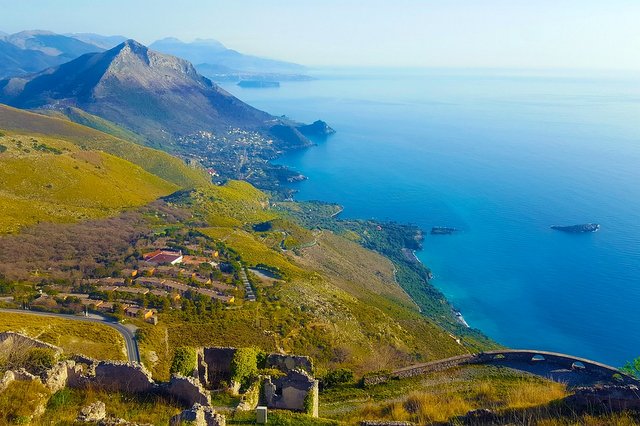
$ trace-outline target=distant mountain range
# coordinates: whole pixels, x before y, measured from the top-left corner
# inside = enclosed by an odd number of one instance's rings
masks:
[[[0,32],[0,78],[25,75],[67,62],[87,53],[101,52],[112,48],[126,40],[124,36],[107,36],[90,33],[81,33],[57,34],[49,31],[31,30],[10,35]],[[215,80],[239,80],[248,79],[271,80],[296,80],[309,79],[303,66],[287,62],[246,55],[226,47],[216,40],[197,40],[188,44],[174,38],[167,38],[154,42],[150,47],[154,50],[183,58],[196,65],[196,69],[204,75]]]
[[[11,35],[5,36],[5,40],[19,48],[27,50],[34,50],[39,51],[53,57],[58,57],[62,60],[72,60],[83,54],[96,51],[97,46],[93,44],[87,43],[75,38],[57,34],[52,32],[34,30],[36,31],[24,31]]]
[[[10,76],[19,75],[23,75],[36,72],[52,66],[60,64],[60,59],[46,54],[38,50],[21,49],[13,44],[0,38],[0,78]]]
[[[266,161],[285,151],[311,145],[311,141],[298,130],[299,125],[251,107],[225,91],[197,72],[191,63],[183,59],[156,52],[133,40],[128,40],[109,50],[83,55],[71,61],[35,74],[0,80],[0,102],[19,108],[61,113],[71,119],[101,130],[122,127],[142,137],[145,143],[197,161],[227,177],[242,178],[253,177],[255,184],[291,179],[288,175]],[[273,176],[274,169],[278,177]]]
[[[93,44],[88,43],[72,37],[61,35],[46,31],[23,31],[12,35],[0,34],[0,78],[14,76],[20,76],[40,71],[46,68],[59,65],[74,59],[86,53],[103,51],[104,49]]]
[[[152,49],[186,59],[193,63],[201,74],[216,80],[267,79],[280,80],[303,79],[307,78],[305,66],[288,62],[269,59],[243,54],[228,48],[218,41],[209,39],[199,39],[189,43],[184,42],[175,38],[166,38],[155,42],[150,45]]]

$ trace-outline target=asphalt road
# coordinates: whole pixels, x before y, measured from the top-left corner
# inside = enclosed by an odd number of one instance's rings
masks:
[[[103,317],[93,314],[89,317],[84,317],[72,315],[52,313],[15,309],[0,309],[0,312],[15,313],[25,314],[46,317],[54,317],[77,321],[90,322],[103,324],[113,328],[119,332],[124,337],[128,359],[130,361],[141,362],[137,342],[134,334],[130,329],[119,323]]]

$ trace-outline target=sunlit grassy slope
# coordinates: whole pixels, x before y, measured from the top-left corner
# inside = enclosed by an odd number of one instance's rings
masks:
[[[418,308],[395,281],[393,264],[383,257],[339,235],[326,231],[312,231],[282,217],[280,212],[273,210],[266,195],[245,183],[231,181],[223,186],[181,192],[167,198],[168,202],[191,211],[200,231],[234,250],[246,266],[259,266],[278,271],[283,279],[274,284],[255,280],[254,284],[259,296],[258,303],[243,303],[240,297],[232,310],[225,310],[208,317],[204,323],[183,321],[167,318],[158,326],[150,327],[143,340],[143,356],[153,351],[159,360],[150,367],[158,378],[167,378],[173,348],[182,345],[205,345],[259,346],[265,350],[312,355],[320,371],[339,366],[352,368],[359,373],[397,367],[421,361],[443,358],[468,351],[454,337],[420,313]],[[256,226],[266,221],[272,224],[267,230]]]
[[[22,333],[60,347],[68,354],[80,354],[98,359],[126,360],[124,341],[121,335],[115,330],[105,325],[92,323],[86,323],[58,318],[45,318],[27,314],[0,312],[0,332],[7,331],[13,331]]]
[[[362,420],[409,421],[419,424],[448,424],[471,410],[480,409],[489,409],[510,419],[505,424],[534,424],[548,415],[555,415],[554,403],[570,395],[564,385],[527,374],[494,367],[478,366],[470,366],[408,379],[394,381],[387,384],[364,388],[353,385],[347,385],[326,391],[321,394],[320,416],[342,420],[346,424],[356,425]]]
[[[121,158],[137,165],[143,169],[183,188],[191,188],[208,184],[209,180],[206,174],[202,170],[187,166],[183,161],[164,152],[145,147],[124,139],[129,133],[123,130],[119,135],[124,138],[115,137],[97,130],[74,123],[67,120],[33,113],[13,108],[0,104],[0,131],[9,131],[24,134],[53,137],[67,141],[85,150],[99,150]]]
[[[27,135],[4,131],[0,141],[3,151],[0,155],[0,204],[2,213],[0,217],[0,233],[16,232],[22,227],[41,222],[66,222],[111,215],[124,208],[140,206],[177,190],[178,186],[148,172],[139,166],[104,152],[82,149],[70,142],[56,138]]]

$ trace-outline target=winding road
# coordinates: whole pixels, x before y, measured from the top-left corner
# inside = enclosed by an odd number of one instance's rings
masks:
[[[402,378],[413,377],[437,371],[441,371],[466,365],[476,365],[480,364],[501,366],[525,372],[566,384],[570,387],[593,386],[598,384],[621,385],[640,385],[640,380],[625,373],[614,367],[594,361],[565,354],[545,351],[527,350],[498,350],[471,354],[467,354],[410,366],[389,373],[365,378],[365,384],[375,384],[385,382],[392,378]]]
[[[45,317],[52,317],[76,321],[99,323],[111,327],[120,333],[124,339],[128,360],[131,361],[140,363],[141,361],[138,347],[134,332],[120,323],[95,314],[85,317],[63,314],[14,309],[6,309],[0,308],[0,312],[11,313],[24,314]]]

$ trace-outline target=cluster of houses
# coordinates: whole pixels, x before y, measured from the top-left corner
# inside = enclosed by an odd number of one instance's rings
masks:
[[[192,267],[207,263],[214,267],[219,265],[215,262],[203,257],[191,256],[184,256],[181,252],[165,250],[157,250],[143,255],[145,266],[139,269],[132,269],[122,270],[122,278],[105,278],[85,280],[86,283],[102,287],[106,287],[105,290],[143,294],[151,293],[159,296],[172,296],[174,299],[178,299],[188,292],[199,294],[214,300],[218,300],[224,303],[233,303],[235,299],[232,293],[236,288],[228,284],[212,280],[208,277],[200,274]],[[184,265],[184,268],[177,265]],[[217,252],[213,255],[217,257]]]
[[[197,154],[184,155],[188,161],[196,162],[205,166],[210,176],[219,183],[223,180],[219,176],[236,176],[241,168],[245,173],[250,175],[261,171],[261,166],[265,161],[259,159],[269,158],[278,153],[273,139],[264,137],[260,132],[246,130],[239,128],[230,128],[218,134],[204,131],[197,132],[178,138],[178,144],[185,146],[198,146]]]
[[[135,296],[143,296],[148,294],[160,297],[167,297],[177,301],[184,297],[186,293],[201,295],[212,300],[228,304],[235,301],[234,292],[236,288],[231,285],[213,280],[209,277],[200,273],[198,268],[203,264],[208,264],[215,268],[219,266],[215,259],[219,258],[217,252],[211,252],[211,258],[198,256],[188,256],[179,251],[159,249],[144,254],[142,263],[135,269],[125,269],[121,271],[120,277],[113,277],[90,279],[86,279],[81,282],[96,287],[101,291],[108,292],[126,293]],[[53,297],[44,293],[32,303],[43,308],[55,308],[58,300],[72,301],[83,306],[85,311],[90,310],[95,310],[109,313],[113,312],[117,302],[102,300],[91,299],[88,294],[80,293],[60,293]],[[141,307],[129,299],[136,299],[132,297],[123,299],[119,305],[124,308],[125,316],[141,318],[155,324],[157,320],[157,310]]]

